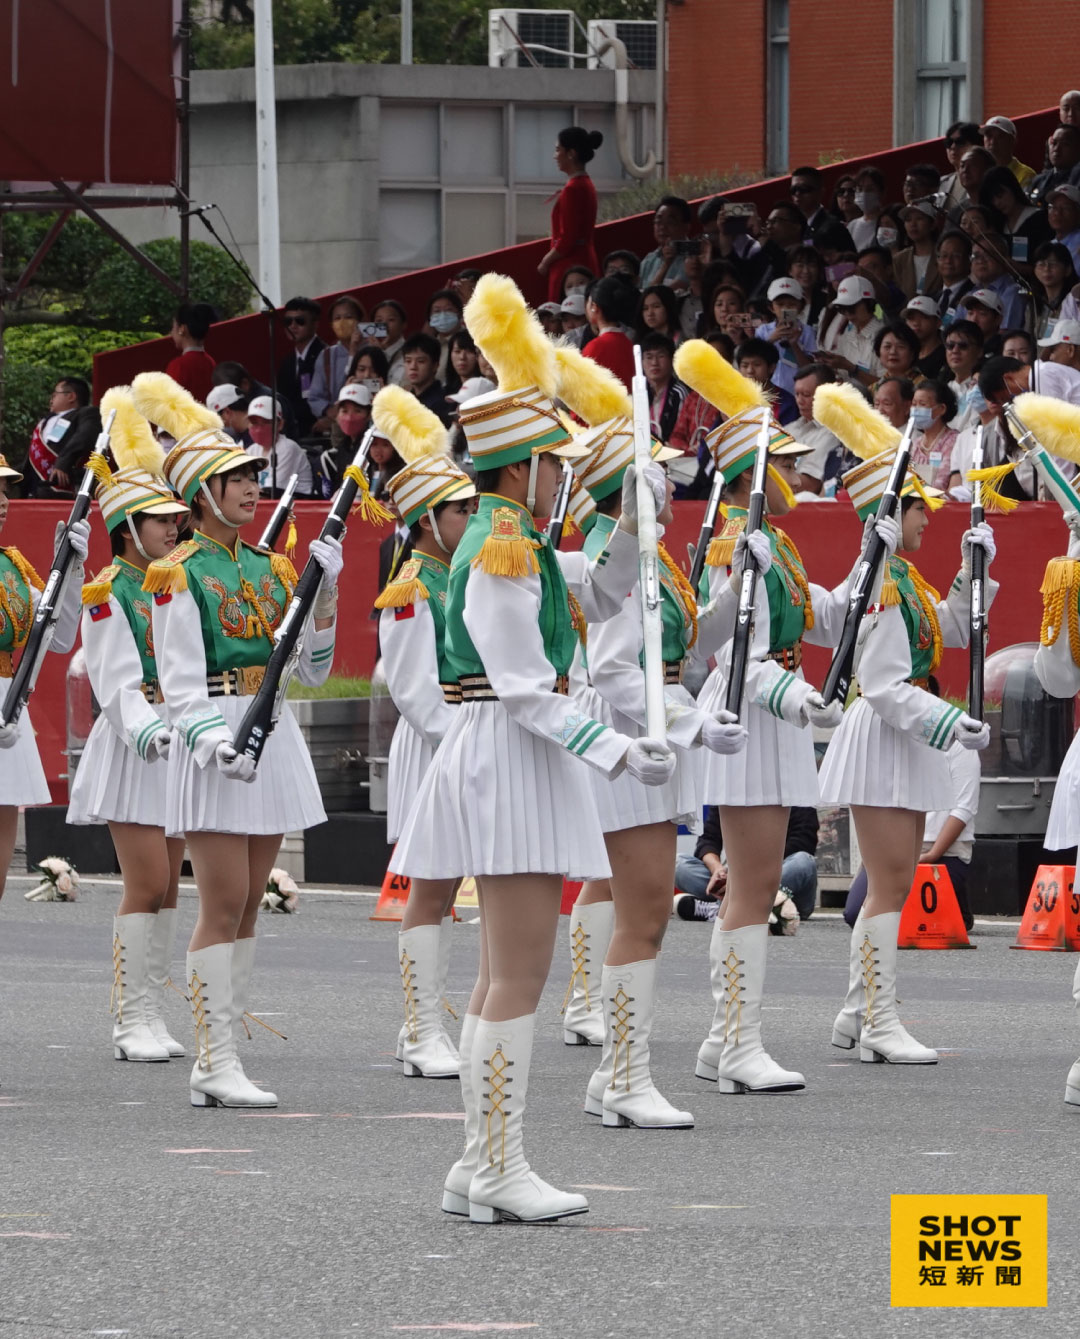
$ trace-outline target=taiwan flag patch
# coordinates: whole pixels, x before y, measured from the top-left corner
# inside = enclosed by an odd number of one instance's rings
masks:
[[[415,606],[411,604],[403,606],[399,607],[395,610],[395,621],[400,621],[415,617]]]
[[[112,616],[112,612],[110,604],[106,603],[89,607],[89,612],[92,622],[97,622]]]
[[[165,592],[163,593],[157,593],[153,596],[156,605],[163,605],[169,603],[173,595],[169,592]]]

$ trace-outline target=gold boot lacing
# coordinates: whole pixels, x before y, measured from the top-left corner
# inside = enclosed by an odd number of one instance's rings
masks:
[[[190,997],[196,1036],[197,1066],[208,1072],[212,1069],[210,1039],[209,1035],[210,1025],[207,1019],[207,1010],[203,996],[204,984],[193,970],[189,983]]]
[[[403,950],[399,962],[405,1001],[405,1020],[408,1031],[408,1040],[415,1044],[418,1039],[418,1023],[417,1004],[414,986],[415,978],[412,969],[416,962],[409,957],[407,951]]]
[[[117,1024],[123,1024],[123,946],[120,935],[116,932],[113,943],[113,957],[114,979],[109,1008],[110,1014],[115,1014]]]
[[[513,1081],[506,1071],[514,1063],[506,1059],[499,1045],[490,1059],[484,1062],[490,1071],[488,1098],[490,1105],[486,1113],[486,1124],[489,1165],[493,1167],[497,1164],[493,1151],[492,1118],[499,1120],[499,1136],[500,1144],[498,1167],[501,1174],[505,1172],[505,1155],[506,1127],[509,1114],[504,1104],[509,1098],[509,1086]]]
[[[740,969],[742,964],[734,948],[730,948],[728,954],[723,961],[724,973],[725,1012],[724,1035],[725,1045],[731,1040],[732,1022],[734,1022],[734,1035],[733,1044],[738,1045],[740,1032],[743,990]]]
[[[630,1091],[630,1049],[632,1042],[633,1027],[630,1022],[633,1012],[626,1007],[633,1002],[633,997],[629,997],[620,984],[611,1000],[613,1008],[611,1019],[612,1040],[613,1046],[611,1089],[615,1089],[620,1065],[620,1049],[622,1053],[625,1070],[625,1083],[626,1091]]]
[[[875,1025],[874,1007],[877,991],[877,965],[874,946],[867,935],[860,947],[862,962],[863,982],[866,1000],[864,1015],[864,1027],[871,1028]]]
[[[570,979],[560,1013],[564,1014],[571,999],[575,985],[580,980],[584,996],[586,1009],[591,1012],[591,1004],[588,987],[587,969],[590,961],[588,949],[589,936],[579,922],[576,926],[571,937],[572,961],[572,970]]]

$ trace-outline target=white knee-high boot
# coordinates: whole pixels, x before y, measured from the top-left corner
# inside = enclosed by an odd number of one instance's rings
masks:
[[[469,1188],[478,1165],[480,1126],[478,1095],[474,1087],[471,1060],[475,1033],[479,1018],[479,1014],[467,1013],[463,1020],[460,1041],[460,1078],[465,1117],[465,1145],[462,1155],[450,1170],[445,1180],[442,1207],[445,1212],[469,1216]]]
[[[722,954],[724,1042],[718,1065],[717,1078],[720,1092],[731,1093],[796,1091],[806,1086],[803,1074],[781,1068],[764,1049],[761,1037],[761,1010],[765,974],[768,924],[759,924],[721,933],[717,950]]]
[[[843,1049],[852,1050],[858,1041],[862,1029],[865,1001],[862,960],[860,945],[862,937],[863,911],[861,908],[849,939],[849,984],[844,1003],[834,1022],[831,1045]]]
[[[900,1064],[934,1064],[938,1062],[938,1053],[915,1040],[903,1027],[898,1018],[896,997],[897,941],[901,912],[864,917],[860,934],[859,951],[862,964],[865,1011],[859,1042],[861,1061]]]
[[[406,1022],[402,1050],[403,1071],[406,1077],[455,1078],[459,1075],[460,1057],[441,1022],[440,956],[443,931],[441,925],[423,925],[398,933],[399,961],[405,1005]]]
[[[189,1080],[192,1106],[268,1107],[277,1106],[277,1095],[259,1089],[248,1080],[237,1055],[235,1031],[238,1017],[233,995],[233,967],[235,944],[224,943],[187,953],[187,981],[196,1033],[196,1061]]]
[[[601,969],[614,929],[614,903],[609,900],[582,905],[575,903],[569,918],[569,933],[571,964],[571,977],[563,1007],[564,1042],[569,1045],[603,1045],[604,1023],[600,979]]]
[[[452,941],[453,915],[443,918],[440,928],[439,947],[436,987],[436,997],[446,1012],[456,1019],[457,1015],[445,997],[446,983],[448,975]],[[395,1050],[395,1058],[401,1062],[404,1058],[404,1049],[406,1038],[411,1030],[411,1024],[407,1016],[398,1033]],[[438,1023],[446,1037],[449,1044],[453,1049],[453,1043],[448,1034],[440,1013]],[[403,949],[400,936],[403,932],[399,932],[399,968]],[[406,995],[406,1012],[408,1016],[408,999]]]
[[[147,1005],[148,1023],[153,1036],[169,1053],[170,1057],[182,1057],[186,1054],[184,1046],[170,1035],[164,1017],[165,993],[170,980],[170,967],[176,931],[177,908],[163,908],[155,915],[151,938],[149,968],[149,988]]]
[[[479,1019],[474,1036],[471,1061],[472,1079],[479,1101],[478,1167],[469,1188],[469,1209],[471,1222],[492,1224],[505,1220],[528,1222],[548,1221],[588,1211],[588,1203],[584,1196],[562,1192],[549,1185],[531,1170],[523,1150],[523,1125],[535,1025],[535,1014],[499,1022]]]
[[[691,1113],[677,1110],[662,1096],[653,1083],[650,1068],[650,1041],[655,1011],[657,961],[653,959],[617,966],[604,966],[602,974],[602,992],[606,1016],[605,1029],[611,1036],[611,1074],[602,1096],[603,1125],[610,1127],[633,1125],[643,1129],[693,1128],[694,1119]]]
[[[150,951],[155,916],[146,912],[114,917],[113,925],[114,1011],[113,1041],[114,1059],[144,1062],[161,1062],[170,1060],[170,1052],[152,1034],[148,1007]]]

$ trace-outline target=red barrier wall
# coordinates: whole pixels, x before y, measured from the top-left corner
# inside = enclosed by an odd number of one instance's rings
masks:
[[[990,615],[990,651],[1038,638],[1041,616],[1040,584],[1046,561],[1066,549],[1066,534],[1057,504],[1026,504],[1008,516],[993,518],[999,553],[991,573],[1004,587]],[[379,542],[390,532],[352,522],[345,540],[346,572],[340,606],[335,671],[369,675],[374,663],[376,624],[369,616],[376,593]],[[817,584],[834,585],[848,574],[858,549],[862,528],[848,504],[806,503],[784,521]],[[64,682],[68,657],[49,655],[30,705],[55,802],[66,799]],[[944,595],[960,563],[959,540],[968,523],[968,509],[951,503],[934,516],[917,562],[921,571]],[[18,501],[11,506],[2,537],[5,544],[21,548],[42,573],[48,567],[48,548],[56,521],[65,518],[68,508],[59,503]],[[665,539],[670,552],[685,568],[687,544],[696,541],[704,503],[677,503],[675,522]],[[318,503],[299,503],[296,509],[299,534],[298,567],[306,553],[306,543],[317,534],[326,508]],[[957,695],[966,692],[967,656],[964,651],[947,651],[939,675],[946,690]],[[827,649],[807,647],[805,670],[811,681],[822,682],[830,659]],[[91,549],[91,571],[110,561],[104,529],[95,525]],[[251,533],[257,537],[271,510],[266,502]]]

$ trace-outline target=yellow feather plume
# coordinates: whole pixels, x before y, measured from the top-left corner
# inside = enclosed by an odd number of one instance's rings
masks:
[[[130,386],[117,386],[106,391],[102,398],[100,408],[103,422],[114,409],[116,414],[110,438],[110,448],[119,470],[140,469],[161,476],[165,453],[154,437],[148,421],[135,408]]]
[[[1070,403],[1047,396],[1031,393],[1024,393],[1015,399],[1015,409],[1023,423],[1050,453],[1075,463],[1080,463],[1080,409]]]
[[[558,395],[588,426],[593,427],[617,417],[632,415],[632,403],[623,383],[608,370],[581,353],[579,349],[569,345],[559,345],[554,349],[558,370]]]
[[[388,385],[378,392],[374,401],[372,413],[378,432],[390,440],[398,454],[409,464],[424,457],[444,455],[449,453],[449,437],[446,429],[436,415],[422,404],[415,395],[396,385]]]
[[[676,375],[727,416],[731,417],[747,409],[767,407],[770,402],[762,387],[755,381],[742,375],[710,344],[700,338],[686,341],[677,348],[674,361]]]
[[[130,387],[135,409],[147,419],[177,440],[196,430],[223,428],[222,421],[216,413],[194,399],[188,391],[163,372],[148,372],[137,375]]]
[[[839,383],[820,385],[814,393],[813,414],[815,421],[828,429],[849,449],[864,461],[889,450],[895,450],[901,439],[901,433],[881,414],[871,406],[854,386]]]
[[[555,396],[557,379],[554,347],[525,301],[516,284],[508,277],[493,273],[481,275],[464,312],[465,323],[474,340],[494,369],[501,389],[512,391],[536,385],[548,396]]]

